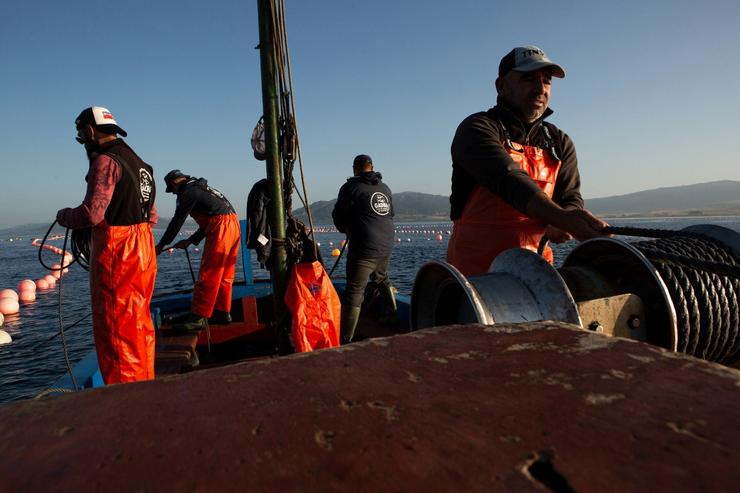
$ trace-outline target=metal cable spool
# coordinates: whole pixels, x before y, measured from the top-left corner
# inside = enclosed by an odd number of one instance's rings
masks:
[[[411,297],[411,330],[443,325],[473,323],[487,324],[550,320],[572,323],[588,329],[616,336],[626,337],[729,365],[740,357],[740,233],[719,226],[698,225],[680,231],[610,228],[611,233],[659,238],[654,240],[629,243],[613,238],[598,238],[581,243],[569,254],[561,268],[557,270],[533,252],[521,249],[507,250],[495,259],[488,273],[467,277],[445,262],[428,262],[417,273]]]
[[[552,266],[536,253],[522,249],[511,249],[502,253],[494,260],[488,273],[467,278],[453,266],[445,262],[431,261],[421,267],[415,279],[411,300],[411,329],[416,330],[435,326],[472,323],[492,324],[497,323],[512,323],[545,320],[556,320],[581,325],[576,305],[566,285]]]
[[[717,274],[702,268],[700,263],[685,262],[681,264],[671,260],[677,256],[687,257],[698,262],[708,261],[738,267],[740,257],[721,241],[711,237],[711,231],[707,230],[700,236],[686,236],[634,243],[636,247],[656,266],[669,289],[676,312],[678,333],[677,350],[711,361],[730,364],[736,360],[740,349],[740,316],[738,308],[740,293],[740,278]],[[696,227],[687,233],[698,233]]]
[[[646,332],[634,338],[669,349],[682,352],[713,361],[730,364],[740,356],[740,325],[738,303],[740,292],[740,280],[737,275],[740,256],[740,234],[726,228],[710,225],[699,225],[676,232],[664,232],[659,239],[629,244],[616,239],[600,238],[587,241],[576,247],[567,258],[559,271],[577,302],[599,297],[607,297],[625,293],[635,293],[646,306]]]

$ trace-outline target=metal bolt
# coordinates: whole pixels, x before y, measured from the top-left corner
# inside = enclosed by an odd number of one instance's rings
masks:
[[[599,332],[603,332],[603,328],[599,321],[593,321],[588,325],[588,329],[592,331]]]
[[[632,314],[628,319],[627,324],[630,328],[634,330],[640,328],[641,324],[641,320],[639,316],[634,314]]]

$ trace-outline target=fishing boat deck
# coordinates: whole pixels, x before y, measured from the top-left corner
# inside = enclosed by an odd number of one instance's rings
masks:
[[[739,372],[695,358],[624,339],[607,337],[558,322],[492,326],[474,325],[440,327],[382,339],[372,339],[345,347],[242,363],[145,382],[114,386],[39,400],[14,403],[0,408],[0,484],[9,491],[57,490],[218,491],[241,489],[280,491],[435,491],[735,491],[740,481]]]

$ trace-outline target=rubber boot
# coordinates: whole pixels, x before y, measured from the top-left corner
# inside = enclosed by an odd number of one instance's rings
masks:
[[[341,344],[347,344],[351,342],[359,319],[361,308],[348,305],[342,305],[340,327]]]
[[[185,317],[185,319],[173,324],[172,327],[173,330],[181,332],[193,332],[201,330],[206,328],[207,322],[206,318],[196,314],[190,313]]]
[[[381,285],[379,288],[381,298],[388,309],[390,313],[386,316],[381,318],[380,322],[384,324],[393,325],[398,325],[399,321],[397,314],[397,305],[393,287],[389,284],[387,285]]]

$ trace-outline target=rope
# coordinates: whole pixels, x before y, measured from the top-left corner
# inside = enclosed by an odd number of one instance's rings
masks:
[[[71,390],[64,388],[47,388],[38,393],[37,395],[32,398],[35,399],[39,399],[49,394],[54,393],[66,393],[75,392]]]
[[[316,242],[312,213],[309,205],[309,201],[305,178],[294,100],[294,89],[292,77],[290,54],[288,48],[288,39],[285,18],[285,9],[284,0],[277,0],[276,8],[273,13],[274,39],[275,45],[276,61],[279,67],[278,74],[280,92],[281,116],[286,132],[295,139],[295,156],[298,160],[303,196],[296,190],[297,194],[303,205],[308,218],[310,235],[313,241],[314,257],[318,259],[318,249]],[[292,164],[295,160],[292,155],[282,156],[291,161],[284,174],[289,184],[289,189],[293,189],[294,185]]]
[[[341,258],[349,242],[348,238],[344,243],[341,250],[339,255],[334,265],[330,271],[328,275],[330,279],[334,271],[338,265]]]
[[[725,276],[740,278],[740,266],[731,265],[724,263],[718,263],[696,258],[688,258],[681,254],[686,252],[677,251],[673,253],[653,251],[650,258],[652,260],[667,262],[688,267],[700,269],[712,273]],[[602,230],[603,233],[639,237],[658,238],[662,239],[677,238],[691,238],[708,241],[715,245],[715,240],[705,235],[698,233],[685,231],[630,227],[620,227],[608,226]]]
[[[60,274],[59,280],[58,303],[59,334],[62,342],[65,363],[75,391],[79,390],[72,368],[69,357],[69,353],[64,330],[62,304],[63,278]],[[62,264],[67,246],[67,234],[65,234],[65,238],[62,250]],[[67,228],[67,233],[70,231]]]
[[[656,237],[660,235],[658,240],[637,242],[632,244],[645,255],[657,269],[665,283],[676,311],[678,334],[677,347],[679,351],[712,361],[729,364],[735,361],[740,355],[740,316],[738,309],[740,294],[740,266],[738,260],[726,247],[701,235],[676,231],[650,230],[649,235]],[[629,230],[629,236],[642,235],[645,231],[640,232],[633,228],[618,228]]]
[[[185,249],[183,249],[186,255],[188,263],[190,273],[193,284],[195,287],[196,281],[196,280],[192,266],[191,261],[188,250],[186,247]]]
[[[66,339],[64,330],[63,318],[62,301],[63,287],[62,276],[60,275],[59,279],[58,302],[58,312],[59,330],[58,334],[61,339],[65,364],[73,385],[75,391],[79,390],[72,368],[69,356],[69,350]],[[48,237],[53,227],[58,223],[55,219],[48,229],[39,246],[38,257],[39,261],[44,268],[53,271],[61,271],[75,263],[78,258],[73,252],[74,260],[65,266],[64,261],[70,229],[66,229],[59,268],[54,268],[46,265],[43,260],[41,253]]]
[[[192,292],[194,296],[195,290],[196,280],[189,253],[187,248],[184,248],[185,253],[187,258],[189,269],[194,286]],[[212,343],[211,336],[210,327],[207,318],[206,319],[205,328],[207,336],[207,349],[210,354],[211,351],[211,341]]]

